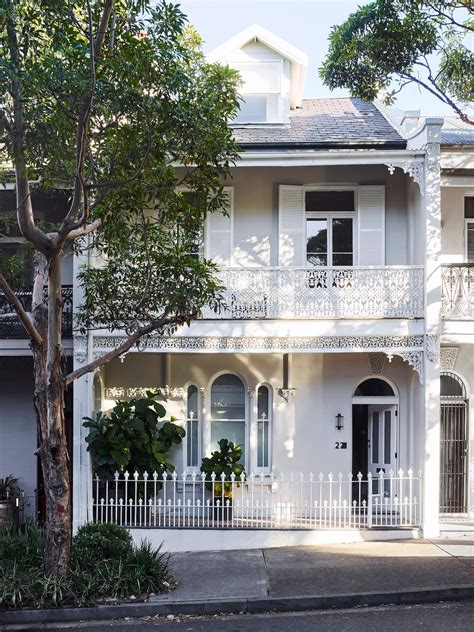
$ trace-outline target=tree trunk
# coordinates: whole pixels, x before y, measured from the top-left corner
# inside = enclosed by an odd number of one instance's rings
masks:
[[[62,308],[61,299],[60,262],[59,258],[49,263],[48,296],[48,305],[43,302],[34,308],[33,317],[44,343],[39,347],[32,344],[35,382],[34,404],[36,408],[39,443],[39,448],[46,500],[46,510],[44,556],[46,573],[63,576],[68,572],[71,541],[71,491],[69,467],[69,459],[64,421],[64,396],[65,382],[62,366],[61,333],[61,318]]]

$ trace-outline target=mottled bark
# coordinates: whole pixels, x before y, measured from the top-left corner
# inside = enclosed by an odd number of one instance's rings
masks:
[[[41,288],[36,288],[32,312],[33,321],[43,340],[43,344],[39,345],[32,344],[35,382],[34,402],[37,418],[40,457],[46,497],[46,519],[44,555],[46,572],[64,576],[68,571],[71,540],[71,505],[69,461],[64,420],[64,396],[65,382],[62,368],[61,325],[62,308],[61,293],[60,254],[52,259],[48,267],[48,294],[47,303]],[[44,278],[45,259],[39,256],[36,266],[35,279]]]

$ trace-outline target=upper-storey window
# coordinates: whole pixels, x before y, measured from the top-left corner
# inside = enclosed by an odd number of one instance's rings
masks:
[[[181,240],[187,245],[189,254],[197,259],[203,257],[204,253],[204,230],[203,226],[199,227],[193,226],[192,227],[188,226],[181,220],[176,227],[176,237],[178,241]],[[183,201],[183,207],[186,208],[187,206],[192,207],[196,202],[196,193],[193,191],[181,191],[180,194]],[[187,213],[183,213],[183,217],[186,217]]]
[[[239,71],[243,84],[240,90],[240,109],[235,118],[235,123],[264,123],[281,122],[282,116],[281,89],[282,61],[255,62],[249,61],[233,63],[234,68]]]
[[[306,260],[308,265],[319,266],[354,266],[355,248],[355,211],[354,190],[320,191],[307,191],[305,198],[306,220]]]
[[[466,241],[466,260],[470,263],[474,263],[474,196],[465,197],[464,206],[465,227]]]

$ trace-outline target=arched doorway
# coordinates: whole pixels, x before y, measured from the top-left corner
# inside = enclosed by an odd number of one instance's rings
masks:
[[[468,404],[466,388],[462,379],[454,373],[445,372],[440,375],[440,394],[441,410],[440,429],[441,433],[440,492],[440,513],[467,513],[467,481],[468,459]]]
[[[360,471],[365,477],[369,472],[376,476],[381,472],[398,471],[398,394],[394,385],[384,378],[378,377],[368,377],[361,381],[355,388],[352,399],[353,407],[353,449],[352,460],[353,474],[356,475]]]

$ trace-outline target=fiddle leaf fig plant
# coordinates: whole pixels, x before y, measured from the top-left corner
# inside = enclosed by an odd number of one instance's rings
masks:
[[[169,460],[169,451],[173,445],[179,445],[185,435],[185,430],[175,423],[175,418],[163,422],[166,412],[165,407],[156,400],[158,394],[153,391],[146,391],[146,397],[117,402],[110,412],[97,414],[97,419],[85,418],[84,427],[91,429],[85,440],[91,453],[95,472],[98,477],[104,479],[113,479],[115,472],[135,471],[152,473],[156,471],[160,478],[165,471],[172,472],[175,468]]]
[[[242,456],[242,446],[235,444],[227,439],[218,440],[219,450],[212,452],[211,457],[207,457],[202,460],[201,471],[206,474],[206,478],[211,479],[213,471],[216,476],[214,486],[210,479],[205,485],[210,490],[214,489],[214,496],[220,496],[224,493],[225,498],[232,498],[232,487],[231,478],[232,472],[235,476],[235,481],[234,486],[239,487],[241,479],[241,474],[245,472],[244,466],[239,462]],[[225,476],[224,489],[221,478],[223,472]]]

